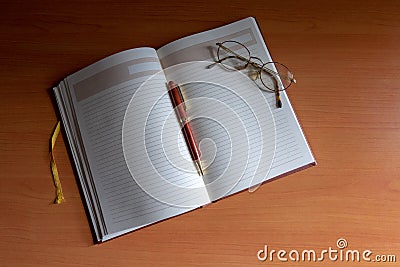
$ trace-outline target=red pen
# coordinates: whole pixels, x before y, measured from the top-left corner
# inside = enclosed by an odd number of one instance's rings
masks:
[[[190,124],[188,120],[186,112],[186,108],[182,94],[179,86],[174,83],[173,81],[169,81],[168,84],[169,91],[168,92],[172,102],[174,108],[179,118],[181,125],[183,134],[188,147],[189,147],[190,153],[195,165],[199,175],[202,176],[204,175],[203,172],[200,159],[201,154],[197,144],[196,143]]]

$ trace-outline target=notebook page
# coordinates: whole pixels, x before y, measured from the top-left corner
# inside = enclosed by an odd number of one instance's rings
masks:
[[[261,183],[267,175],[273,159],[275,150],[275,136],[274,121],[266,100],[260,91],[248,77],[232,72],[227,72],[221,68],[211,69],[206,68],[211,62],[197,62],[195,63],[187,63],[165,70],[166,77],[171,77],[180,82],[191,123],[196,139],[200,141],[200,146],[202,163],[205,170],[204,180],[211,199],[215,200],[252,185]]]
[[[194,35],[175,41],[157,50],[159,57],[164,69],[187,62],[200,61],[215,61],[216,51],[216,42],[221,42],[227,40],[236,40],[246,45],[253,56],[257,56],[265,62],[272,61],[255,21],[252,17],[215,29]],[[269,179],[308,165],[315,163],[315,161],[285,92],[281,94],[283,108],[279,109],[275,107],[275,98],[274,94],[259,90],[270,105],[275,125],[275,153],[271,168],[265,179]],[[229,194],[242,190],[246,188],[245,183],[240,186],[236,186]],[[169,79],[176,79],[176,82],[180,83],[175,73],[173,77],[166,77]],[[289,90],[296,90],[295,86]],[[257,143],[257,140],[249,140],[251,141]],[[223,74],[219,77],[223,79]],[[213,93],[210,94],[214,97]]]
[[[96,63],[68,77],[67,82],[82,138],[82,142],[90,165],[90,169],[107,229],[106,235],[103,240],[124,232],[136,229],[155,222],[186,212],[209,201],[202,179],[197,175],[194,167],[181,159],[189,156],[187,150],[181,148],[184,141],[180,134],[178,120],[167,119],[174,113],[166,91],[166,81],[161,69],[155,50],[148,48],[141,48],[121,52]],[[177,190],[173,191],[166,190],[165,184],[173,184],[177,189],[196,188],[190,193],[177,194]],[[137,147],[128,144],[144,143],[144,151],[130,150]],[[177,155],[173,164],[164,155]],[[146,157],[151,164],[146,166],[143,162]],[[152,181],[147,185],[142,181]],[[163,183],[160,177],[169,183]],[[137,133],[131,129],[138,129]],[[143,88],[143,84],[149,85]],[[178,168],[182,165],[184,169]]]

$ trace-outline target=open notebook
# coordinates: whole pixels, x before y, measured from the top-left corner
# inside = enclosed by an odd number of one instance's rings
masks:
[[[207,68],[215,59],[216,42],[231,40],[239,41],[247,46],[253,55],[257,56],[265,62],[272,61],[254,18],[247,18],[234,23],[172,42],[157,50],[150,48],[138,48],[117,53],[93,64],[67,77],[54,90],[61,116],[97,241],[101,242],[148,225],[189,211],[248,188],[254,189],[264,181],[316,163],[315,162],[286,94],[281,95],[283,108],[275,108],[275,95],[259,89],[243,72],[231,72],[219,67]],[[204,177],[199,176],[192,161],[168,94],[167,83],[170,79],[181,84],[193,131],[200,146],[202,163],[205,168]]]

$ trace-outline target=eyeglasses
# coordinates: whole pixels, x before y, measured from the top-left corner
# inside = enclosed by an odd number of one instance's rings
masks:
[[[208,66],[209,69],[216,64],[220,64],[228,70],[240,71],[251,67],[250,76],[254,81],[260,81],[261,83],[257,82],[259,88],[267,91],[274,92],[276,97],[276,106],[281,109],[282,103],[280,97],[280,91],[283,91],[290,87],[291,84],[296,82],[292,73],[286,66],[278,62],[270,62],[264,63],[260,58],[252,56],[248,48],[240,42],[230,40],[215,44],[218,46],[217,55],[218,61]]]

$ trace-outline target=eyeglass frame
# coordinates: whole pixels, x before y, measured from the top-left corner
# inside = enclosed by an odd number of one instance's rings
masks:
[[[283,64],[279,62],[273,61],[268,62],[264,63],[259,57],[251,56],[250,50],[243,44],[237,41],[231,40],[221,42],[217,42],[216,45],[218,46],[217,55],[218,61],[207,67],[209,68],[216,64],[220,64],[229,70],[236,70],[238,71],[246,69],[250,65],[257,69],[257,74],[256,79],[260,78],[261,82],[266,89],[271,92],[275,92],[276,100],[276,106],[281,109],[282,103],[280,99],[280,91],[284,91],[290,87],[292,83],[296,83],[293,73]],[[223,45],[223,44],[227,42],[235,43],[246,49],[249,55],[248,59],[242,56]],[[237,68],[231,69],[222,63],[225,60],[231,58],[237,58],[247,63],[241,68]],[[264,71],[273,77],[277,82],[277,88],[273,89],[269,88],[264,82],[261,77],[261,71]],[[273,70],[264,67],[268,64],[278,64],[284,67],[288,72],[290,77],[281,77],[281,75]],[[220,56],[220,50],[221,48],[233,56],[228,56],[221,59]],[[277,77],[284,78],[290,82],[286,88],[283,84]],[[257,60],[262,63],[260,64],[253,60]],[[282,89],[280,85],[280,84],[282,84]]]

